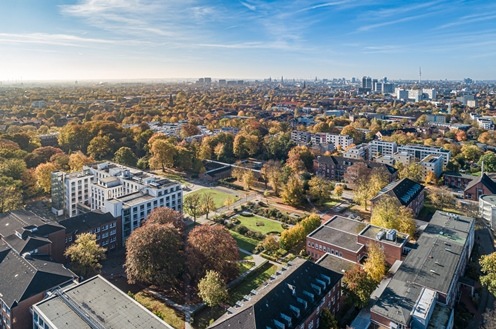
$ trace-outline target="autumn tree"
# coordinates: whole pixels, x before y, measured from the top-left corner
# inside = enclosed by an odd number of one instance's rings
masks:
[[[163,287],[175,282],[179,277],[183,270],[184,259],[183,252],[183,244],[181,236],[177,229],[171,224],[146,223],[132,232],[126,242],[126,259],[125,266],[127,278],[130,283],[140,282],[157,285]]]
[[[295,206],[301,204],[303,200],[303,184],[300,178],[296,176],[291,176],[288,181],[283,187],[281,193],[281,197],[283,202],[289,205]]]
[[[166,167],[172,167],[174,163],[174,158],[176,151],[175,146],[170,142],[166,140],[162,139],[155,139],[151,145],[150,151],[152,156],[149,161],[150,165],[150,168],[155,169],[160,169],[164,172]]]
[[[379,244],[372,242],[367,247],[367,259],[363,267],[364,270],[368,275],[374,282],[379,283],[384,277],[386,273],[386,258],[383,250]]]
[[[10,177],[0,176],[0,213],[2,213],[13,210],[18,209],[22,205],[23,199],[21,189],[21,182],[13,179]]]
[[[133,167],[137,165],[138,160],[131,148],[122,146],[124,147],[120,147],[115,153],[114,156],[113,161],[120,164]]]
[[[496,172],[496,155],[495,153],[491,151],[486,151],[480,158],[478,162],[478,165],[482,167],[482,163],[484,167],[484,172]]]
[[[302,225],[304,229],[305,236],[309,234],[316,229],[321,226],[321,222],[322,220],[320,216],[318,214],[312,213],[307,217],[302,220],[298,225]]]
[[[149,224],[172,224],[181,234],[184,230],[185,226],[183,215],[179,212],[170,208],[166,207],[157,207],[151,211],[147,218],[146,223]]]
[[[206,225],[202,225],[194,228],[188,235],[186,251],[187,251],[187,256],[188,272],[194,279],[198,279],[204,276],[208,270],[213,270],[219,273],[226,282],[235,277],[238,273],[238,269],[237,262],[239,258],[239,251],[235,240],[223,226],[217,225],[212,226]]]
[[[51,176],[53,172],[57,170],[57,168],[55,164],[51,163],[42,163],[37,166],[35,170],[36,183],[37,187],[41,189],[44,193],[50,193],[51,187]]]
[[[43,147],[40,147],[34,150],[25,157],[25,161],[28,168],[36,168],[39,164],[51,161],[52,157],[57,154],[64,154],[62,150],[58,148],[51,146],[47,146]]]
[[[86,165],[90,164],[94,162],[94,159],[90,157],[85,156],[82,152],[78,151],[80,152],[72,153],[69,157],[69,163],[70,171],[74,172],[75,171],[80,171],[82,170],[84,165]]]
[[[411,209],[401,205],[398,200],[388,195],[383,195],[374,206],[371,218],[371,224],[388,229],[394,229],[407,234],[411,237],[414,235],[416,228],[415,220]]]
[[[301,173],[302,171],[306,171],[311,172],[313,167],[313,161],[314,157],[310,150],[307,146],[294,146],[288,153],[288,158],[286,164],[293,169],[293,172],[297,173]]]
[[[437,208],[443,209],[444,208],[452,208],[455,204],[456,201],[454,196],[452,192],[447,188],[449,187],[442,186],[444,187],[429,190],[428,197],[432,204]]]
[[[483,286],[485,286],[492,295],[496,296],[496,252],[492,253],[488,255],[482,255],[479,261],[481,267],[481,271],[483,275],[480,276],[480,281]]]
[[[269,253],[272,253],[278,250],[279,248],[279,244],[274,235],[270,234],[268,235],[267,235],[261,243],[262,248]]]
[[[328,308],[324,308],[321,313],[320,316],[319,321],[319,325],[318,329],[338,329],[339,327],[338,322],[336,318],[331,312]]]
[[[208,215],[209,217],[210,212],[216,210],[216,207],[212,193],[207,192],[207,193],[202,194],[200,201],[200,209],[201,213],[206,215],[206,219],[208,220]]]
[[[197,193],[192,193],[194,194],[189,194],[184,198],[183,207],[184,211],[191,216],[193,216],[194,222],[196,222],[196,218],[202,214],[201,203],[201,195]]]
[[[107,135],[98,135],[91,140],[88,146],[87,150],[89,155],[96,160],[100,160],[108,158],[112,154],[113,144],[109,136]]]
[[[294,248],[303,242],[306,236],[304,227],[301,225],[296,225],[292,227],[287,229],[282,232],[281,231],[281,236],[279,241],[281,248],[285,249],[286,250],[290,250]]]
[[[354,200],[358,203],[363,205],[366,210],[367,206],[369,200],[377,194],[383,187],[387,185],[386,176],[379,170],[372,170],[371,175],[365,175],[357,177],[356,187],[354,195]]]
[[[309,187],[308,193],[313,200],[316,200],[317,204],[322,204],[330,199],[332,191],[334,187],[332,183],[326,179],[318,176],[313,176],[308,183]]]
[[[338,184],[334,187],[333,194],[340,198],[343,195],[344,189],[343,185],[339,184]]]
[[[198,295],[207,305],[211,307],[216,306],[227,300],[228,296],[228,292],[227,287],[224,281],[218,272],[209,270],[202,279],[198,282]]]
[[[98,272],[101,268],[100,262],[105,259],[106,248],[100,246],[96,241],[96,235],[89,233],[83,233],[77,236],[75,243],[68,247],[65,252],[64,255],[69,258],[74,267],[75,271],[84,277],[85,277]]]
[[[262,176],[267,183],[273,191],[275,195],[279,195],[279,193],[281,182],[281,164],[279,161],[269,160],[262,166],[261,172]]]
[[[352,304],[360,308],[361,308],[367,305],[369,300],[372,293],[376,287],[376,283],[374,282],[360,265],[355,265],[352,269],[346,271],[342,280],[343,284],[343,289],[347,295],[351,300]]]
[[[421,182],[423,179],[423,168],[421,164],[417,162],[414,162],[408,165],[404,166],[403,167],[399,172],[399,175],[400,179],[407,178],[412,180],[416,182]]]
[[[24,160],[20,159],[3,159],[3,161],[0,160],[0,176],[3,176],[10,177],[15,180],[21,180],[24,174],[27,170]]]

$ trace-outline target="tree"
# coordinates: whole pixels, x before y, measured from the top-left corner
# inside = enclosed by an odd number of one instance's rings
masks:
[[[433,171],[429,171],[424,179],[424,183],[427,184],[437,184],[437,178],[434,172]]]
[[[211,307],[216,306],[227,300],[228,296],[228,292],[227,287],[225,283],[219,273],[215,271],[207,271],[205,276],[202,278],[198,284],[198,295],[207,305]]]
[[[255,181],[255,177],[253,171],[249,170],[245,170],[245,171],[243,174],[242,179],[243,189],[246,191],[250,190],[250,189]]]
[[[388,195],[383,195],[380,199],[374,206],[371,218],[371,224],[388,229],[394,229],[407,234],[411,237],[414,235],[416,226],[411,209],[400,205],[396,199]]]
[[[372,293],[376,287],[376,283],[370,278],[363,268],[359,265],[355,265],[352,269],[345,272],[343,279],[343,288],[354,305],[360,308],[366,306],[369,300]]]
[[[24,160],[25,160],[27,165],[29,168],[33,168],[39,165],[39,164],[51,161],[52,156],[56,155],[57,154],[64,154],[62,150],[58,148],[50,146],[46,146],[44,147],[40,147],[36,149],[31,153],[26,156]]]
[[[320,315],[319,322],[319,329],[338,329],[339,327],[338,322],[336,318],[331,312],[328,308],[324,308],[321,313]]]
[[[470,162],[476,162],[480,158],[483,153],[481,149],[478,146],[474,145],[467,144],[463,144],[461,148],[461,153],[458,155],[460,156],[466,160]]]
[[[291,250],[304,241],[306,236],[304,227],[301,225],[296,225],[292,227],[283,231],[280,238],[279,242],[281,247],[286,250]]]
[[[15,180],[10,177],[0,176],[0,213],[1,213],[17,209],[22,205],[23,198],[20,186],[21,186],[21,181]]]
[[[35,170],[36,184],[44,193],[50,193],[51,187],[51,176],[53,172],[57,170],[57,168],[55,164],[51,163],[42,163],[37,166]]]
[[[344,189],[343,185],[339,185],[341,184],[334,186],[333,194],[337,196],[337,197],[341,197],[343,195]]]
[[[89,233],[83,233],[77,236],[75,243],[67,248],[64,255],[70,259],[74,266],[76,271],[82,276],[85,277],[98,272],[101,268],[100,260],[101,261],[105,259],[106,248],[100,246],[96,241],[96,235]]]
[[[399,172],[399,176],[401,179],[406,178],[408,178],[416,182],[419,182],[423,180],[423,168],[421,164],[416,162],[415,162],[403,167]]]
[[[224,206],[228,208],[229,211],[230,209],[230,208],[236,201],[237,200],[233,197],[227,197],[224,202]]]
[[[495,152],[487,151],[480,158],[478,162],[478,165],[482,167],[482,163],[484,166],[484,172],[495,172],[496,170],[496,156]]]
[[[303,171],[312,171],[313,165],[313,161],[314,157],[311,152],[307,146],[294,146],[288,153],[288,158],[286,164],[292,168],[294,173],[300,173]]]
[[[305,235],[305,236],[309,234],[316,229],[321,226],[322,221],[320,215],[314,213],[312,214],[302,220],[298,225],[302,225],[304,229]]]
[[[128,147],[121,147],[115,152],[114,156],[113,161],[120,164],[127,166],[131,166],[133,167],[137,165],[138,160],[136,156],[132,150]]]
[[[89,155],[93,158],[97,160],[105,159],[111,155],[113,147],[113,143],[108,135],[100,135],[93,138],[90,142],[87,150]]]
[[[369,200],[377,194],[383,187],[387,185],[386,177],[381,171],[377,171],[373,170],[369,175],[361,175],[357,178],[356,187],[354,195],[354,200],[358,203],[363,205],[366,210],[367,206]]]
[[[437,208],[443,209],[444,208],[452,208],[455,204],[455,197],[454,197],[452,192],[446,187],[440,187],[442,188],[431,189],[429,190],[428,197],[432,204]]]
[[[295,206],[301,204],[303,197],[303,184],[300,179],[296,176],[291,176],[288,181],[286,185],[283,186],[281,193],[281,197],[283,202],[289,205]]]
[[[313,176],[308,183],[309,184],[309,188],[308,192],[311,198],[317,202],[318,204],[322,204],[330,199],[331,194],[334,187],[332,183],[326,179],[318,176]]]
[[[201,213],[206,215],[206,219],[208,220],[209,213],[212,211],[216,210],[215,202],[214,201],[213,194],[211,193],[204,193],[201,198],[200,203],[200,207]]]
[[[26,167],[26,163],[21,159],[4,159],[4,160],[0,162],[0,176],[5,176],[10,177],[15,180],[21,180],[23,176],[27,169]]]
[[[149,284],[154,284],[163,287],[175,282],[179,277],[183,270],[184,259],[183,254],[183,244],[180,233],[172,224],[166,224],[148,223],[133,231],[126,242],[126,258],[125,267],[128,280],[130,283],[141,282]]]
[[[275,195],[279,195],[279,193],[281,182],[281,164],[279,161],[269,160],[262,166],[261,172],[262,176],[266,182],[273,190]]]
[[[183,207],[184,211],[190,215],[193,216],[194,222],[196,222],[196,218],[200,215],[202,214],[201,203],[201,195],[197,193],[193,193],[195,194],[189,194],[184,198]]]
[[[173,161],[176,151],[175,146],[167,140],[161,139],[155,139],[151,145],[150,151],[152,156],[149,161],[150,165],[150,168],[155,169],[162,169],[164,172],[166,167],[172,167],[175,161]]]
[[[480,280],[481,284],[487,288],[490,293],[496,296],[496,252],[492,253],[488,255],[482,255],[479,261],[483,275],[480,276]]]
[[[234,239],[225,228],[219,225],[212,226],[206,225],[202,225],[194,228],[188,236],[186,249],[187,255],[188,272],[194,279],[198,279],[204,276],[207,270],[213,270],[219,273],[222,278],[227,282],[238,274],[239,270],[237,264],[239,257],[238,247]]]
[[[383,250],[379,244],[372,242],[367,247],[368,252],[367,255],[367,259],[363,267],[364,270],[368,275],[374,282],[379,283],[384,277],[386,273],[386,258]]]
[[[86,165],[90,164],[94,162],[94,159],[90,157],[85,156],[81,151],[77,151],[79,152],[73,153],[69,156],[69,163],[70,171],[74,172],[75,171],[80,171],[82,170],[84,165]]]
[[[276,239],[274,235],[270,234],[268,235],[267,235],[261,243],[261,245],[265,251],[269,252],[267,253],[272,253],[278,250],[279,248],[279,244]]]
[[[177,229],[179,233],[183,233],[185,226],[183,215],[179,212],[170,208],[166,207],[157,207],[151,211],[147,218],[146,224],[160,224],[162,225],[170,223]]]

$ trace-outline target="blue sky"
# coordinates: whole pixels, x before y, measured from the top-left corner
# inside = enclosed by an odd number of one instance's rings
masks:
[[[269,77],[306,78],[360,77],[364,75],[394,79],[416,79],[421,65],[423,79],[460,79],[467,77],[478,79],[496,79],[496,1],[469,0],[407,1],[342,0],[329,1],[277,0],[72,0],[0,0],[0,80],[62,80],[168,78],[196,78],[200,77],[253,79]]]

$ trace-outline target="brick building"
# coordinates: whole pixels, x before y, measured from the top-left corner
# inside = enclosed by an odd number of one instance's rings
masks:
[[[367,254],[367,246],[371,243],[377,243],[382,247],[385,252],[387,262],[391,265],[397,260],[401,260],[405,252],[404,247],[408,240],[408,236],[397,232],[394,230],[388,230],[368,224],[336,215],[318,228],[309,234],[306,239],[306,250],[313,260],[317,260],[327,253],[350,261],[359,264]]]
[[[339,311],[341,298],[341,282],[342,274],[306,260],[298,258],[289,263],[270,278],[268,284],[256,291],[252,290],[252,292],[236,303],[236,307],[229,308],[224,315],[212,324],[209,328],[214,329],[240,328],[245,329],[270,328],[319,328],[319,316],[323,308],[327,308],[334,314]]]
[[[476,176],[469,175],[456,172],[445,172],[443,175],[444,185],[449,187],[451,188],[455,188],[463,190],[475,179],[479,178]]]
[[[372,213],[374,205],[378,203],[383,197],[387,195],[392,197],[396,199],[399,203],[401,205],[411,209],[414,215],[417,216],[420,212],[423,207],[424,203],[424,186],[411,180],[405,177],[404,179],[391,183],[382,189],[375,197],[370,200],[372,204]]]
[[[464,198],[474,201],[478,201],[480,196],[487,195],[496,194],[496,184],[485,172],[478,178],[473,180],[465,187],[464,192]]]

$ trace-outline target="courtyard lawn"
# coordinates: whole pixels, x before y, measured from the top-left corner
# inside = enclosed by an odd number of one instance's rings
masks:
[[[263,234],[267,234],[271,232],[275,232],[279,233],[283,231],[283,229],[280,222],[273,221],[256,215],[248,216],[239,215],[235,218],[240,221],[240,225],[242,225],[253,231],[262,233]]]
[[[270,276],[274,274],[277,270],[277,266],[266,263],[262,268],[258,269],[254,272],[246,277],[238,286],[232,289],[229,293],[229,299],[228,304],[233,305],[238,301],[242,299],[244,295],[249,295],[252,290],[256,289],[261,286],[264,282],[269,280]]]
[[[324,203],[325,206],[328,207],[333,207],[340,203],[341,201],[333,199],[329,201]]]
[[[218,209],[225,206],[224,204],[227,198],[234,198],[234,201],[238,201],[239,197],[238,196],[223,192],[218,190],[206,188],[201,188],[203,189],[196,190],[186,195],[189,195],[198,194],[202,196],[207,193],[208,193],[212,194],[216,208]]]
[[[152,295],[145,292],[146,291],[142,291],[134,295],[135,300],[174,328],[179,329],[183,329],[185,325],[182,315],[178,314],[174,309],[170,307],[160,300],[156,298]]]
[[[249,252],[252,252],[259,242],[259,241],[256,240],[248,237],[246,237],[234,231],[229,230],[229,232],[233,237],[236,241],[237,244],[239,248],[243,249]]]

